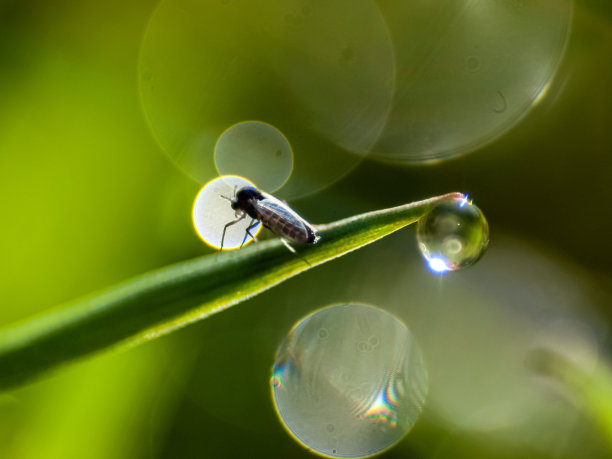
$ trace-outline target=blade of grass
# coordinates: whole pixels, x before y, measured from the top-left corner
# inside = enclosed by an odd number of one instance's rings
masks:
[[[318,227],[321,239],[316,245],[298,246],[299,253],[310,265],[294,255],[277,239],[255,244],[236,251],[218,253],[175,264],[137,277],[103,291],[56,308],[39,316],[0,331],[0,388],[7,389],[24,383],[45,371],[103,349],[150,340],[232,306],[268,289],[279,283],[304,271],[375,241],[418,220],[440,202],[462,198],[461,193],[452,193],[422,201],[360,215]]]

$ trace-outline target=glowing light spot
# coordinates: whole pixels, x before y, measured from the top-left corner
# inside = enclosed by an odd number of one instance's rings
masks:
[[[459,201],[458,206],[460,208],[462,208],[467,205],[472,205],[474,200],[469,198],[469,194],[465,194],[463,198]]]
[[[446,259],[440,256],[434,256],[426,260],[430,269],[433,273],[443,274],[451,270]]]
[[[255,186],[252,182],[242,177],[228,175],[215,178],[207,183],[199,192],[194,202],[192,213],[193,226],[200,238],[209,246],[216,249],[220,249],[224,226],[238,218],[227,199],[232,197],[236,190],[248,185]],[[253,240],[249,237],[245,238],[247,228],[250,222],[251,218],[243,218],[242,220],[228,227],[223,242],[223,250],[237,249],[242,245],[246,245]],[[260,232],[262,225],[258,224],[250,231],[255,237]]]

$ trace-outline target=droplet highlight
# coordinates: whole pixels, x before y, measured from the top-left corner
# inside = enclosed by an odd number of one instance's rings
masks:
[[[467,195],[462,198],[440,204],[418,222],[417,227],[417,236],[418,246],[427,263],[429,270],[437,274],[442,274],[471,266],[482,257],[489,243],[489,229],[487,221],[482,211],[469,200]]]
[[[280,419],[287,430],[300,444],[322,455],[330,457],[365,457],[377,454],[393,446],[412,428],[420,413],[427,393],[428,375],[422,352],[407,327],[394,316],[379,308],[361,304],[343,304],[326,307],[307,316],[296,324],[279,347],[271,378],[272,397]],[[321,330],[326,330],[326,338],[321,340]],[[368,324],[367,334],[359,325]],[[370,342],[375,332],[375,345]]]

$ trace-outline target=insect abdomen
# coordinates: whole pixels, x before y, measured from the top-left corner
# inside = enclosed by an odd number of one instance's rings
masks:
[[[310,233],[304,225],[300,222],[294,222],[286,218],[265,208],[260,208],[258,212],[262,215],[260,219],[264,225],[276,234],[284,238],[297,243],[303,243],[312,242],[312,238]]]

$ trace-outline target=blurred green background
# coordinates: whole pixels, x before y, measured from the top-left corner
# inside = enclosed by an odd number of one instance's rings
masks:
[[[216,173],[209,156],[190,171],[180,139],[175,144],[164,140],[194,128],[180,123],[185,115],[205,132],[201,153],[229,124],[255,118],[279,126],[293,146],[297,164],[288,188],[281,192],[310,222],[323,223],[360,212],[395,205],[451,191],[468,191],[487,216],[491,230],[490,250],[475,267],[442,278],[429,275],[420,259],[412,228],[298,277],[245,303],[171,335],[130,350],[105,353],[66,368],[30,386],[0,394],[0,458],[277,457],[311,457],[278,422],[270,397],[269,378],[275,350],[293,323],[315,309],[337,302],[366,302],[386,309],[406,322],[423,347],[430,372],[430,396],[423,413],[412,432],[384,457],[465,458],[603,458],[612,454],[612,383],[608,329],[612,316],[612,237],[612,3],[606,0],[575,1],[567,49],[545,95],[512,128],[479,143],[472,153],[427,166],[381,163],[350,152],[371,149],[384,124],[376,125],[385,110],[377,105],[392,83],[385,79],[402,50],[415,44],[394,40],[394,53],[381,55],[370,39],[355,60],[373,72],[353,82],[366,109],[353,118],[360,105],[342,91],[344,75],[329,63],[321,42],[306,51],[323,53],[315,68],[299,66],[312,61],[291,58],[292,45],[302,49],[310,34],[292,43],[263,19],[263,40],[246,47],[243,35],[215,26],[215,18],[202,14],[202,28],[219,39],[176,49],[181,22],[149,48],[145,39],[156,21],[176,20],[153,0],[92,2],[0,1],[0,325],[21,320],[55,305],[157,267],[211,252],[194,234],[190,213],[193,200],[204,179]],[[161,96],[152,107],[143,83],[161,74],[143,70],[147,56],[170,56],[190,64],[201,47],[224,63],[239,48],[236,67],[205,66],[206,82],[229,81],[210,101],[181,113],[166,113],[163,108],[189,98],[190,85],[160,83]],[[361,21],[376,13],[372,2],[355,12],[343,2],[347,12],[340,26],[331,17],[322,27],[349,36],[369,36]],[[330,108],[304,92],[310,81],[323,82],[333,80]],[[237,21],[257,23],[254,14],[268,15],[274,1],[238,13]],[[232,2],[200,1],[203,13]],[[276,91],[293,84],[306,98]],[[335,115],[363,123],[350,130]],[[457,10],[455,3],[439,1],[440,12]],[[486,72],[486,62],[469,61],[470,69]],[[483,2],[464,2],[465,11],[477,11]],[[352,62],[353,50],[341,47],[345,61]],[[506,1],[496,3],[519,7],[530,2]],[[455,81],[451,71],[439,85]],[[293,24],[297,16],[287,13],[284,19]],[[527,52],[509,48],[509,56]],[[298,69],[289,75],[278,68]]]

